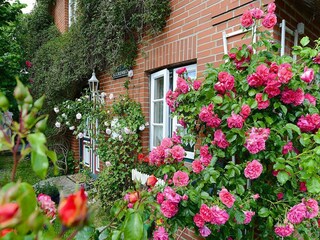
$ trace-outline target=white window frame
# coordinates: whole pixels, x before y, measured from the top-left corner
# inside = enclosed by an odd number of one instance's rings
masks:
[[[176,70],[180,69],[182,67],[177,68],[173,69],[173,89],[176,89],[177,85],[178,73],[177,75]],[[172,120],[172,133],[177,130],[178,127],[183,127],[178,123],[177,118],[178,117],[174,117]],[[195,71],[195,76],[197,76],[197,64],[191,64],[193,65],[184,66],[187,70],[187,72]],[[194,159],[195,154],[193,153],[195,152],[186,151],[186,158],[190,159]]]
[[[70,27],[76,20],[76,14],[77,4],[77,0],[69,0],[68,3],[68,26]]]
[[[162,70],[157,72],[153,74],[151,74],[150,95],[150,144],[150,150],[151,150],[157,146],[153,146],[154,131],[154,127],[157,126],[163,126],[162,133],[163,138],[168,137],[169,121],[169,109],[166,103],[166,93],[169,89],[169,72],[166,68]],[[163,103],[163,122],[161,123],[154,123],[154,106],[156,102],[160,102],[162,101]],[[153,90],[155,86],[155,79],[160,78],[158,77],[163,77],[163,82],[164,80],[163,87],[163,98],[159,99],[154,99],[154,92]]]
[[[164,69],[150,75],[150,132],[149,143],[150,151],[157,146],[153,146],[154,130],[154,126],[163,126],[163,138],[172,136],[173,132],[177,130],[177,128],[181,126],[178,122],[176,117],[172,118],[170,116],[170,111],[165,99],[167,91],[169,90],[170,86],[169,69]],[[163,90],[164,92],[163,99],[159,99],[155,100],[154,97],[154,93],[155,81],[153,80],[163,76],[164,78]],[[160,123],[154,123],[154,106],[155,102],[160,102],[158,101],[163,101],[163,123],[159,124]],[[173,77],[172,90],[176,89],[177,85],[178,73],[177,75],[176,70],[182,68],[181,67],[173,69]],[[190,64],[192,65],[182,66],[186,68],[188,72],[195,71],[195,75],[197,76],[197,64]],[[194,159],[194,152],[186,151],[186,158],[190,159]]]

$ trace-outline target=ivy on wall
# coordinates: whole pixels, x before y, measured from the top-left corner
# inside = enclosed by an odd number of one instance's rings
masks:
[[[24,42],[26,53],[32,59],[34,84],[31,89],[36,96],[45,94],[47,98],[46,110],[51,113],[54,106],[67,99],[74,99],[87,83],[93,68],[99,72],[110,72],[119,65],[132,66],[137,55],[138,45],[142,43],[143,35],[155,35],[161,32],[170,13],[170,0],[134,0],[130,1],[124,0],[77,0],[77,21],[71,27],[67,33],[60,34],[54,25],[51,13],[55,0],[38,0],[37,5],[31,14],[26,17],[26,21],[22,27],[27,35]]]

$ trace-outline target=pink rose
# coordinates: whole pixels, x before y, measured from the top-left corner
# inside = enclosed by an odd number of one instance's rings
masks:
[[[317,115],[315,114],[312,115],[308,114],[305,116],[301,116],[298,120],[297,125],[303,133],[304,132],[311,132],[317,129],[317,125],[315,121],[314,123],[314,119],[316,119],[316,116],[313,117],[313,115]]]
[[[278,224],[276,225],[274,230],[277,235],[281,237],[287,237],[291,235],[294,231],[294,226],[292,224],[288,223],[286,224],[280,224],[282,225]]]
[[[232,90],[234,87],[234,77],[230,74],[227,72],[219,72],[218,76],[218,80],[220,80],[215,84],[214,89],[220,93],[220,94],[224,94],[227,90]]]
[[[178,96],[180,95],[179,92],[176,91],[172,92],[172,90],[169,90],[166,94],[166,102],[172,112],[174,112],[176,107],[178,106],[178,102],[176,102]]]
[[[288,63],[284,63],[280,65],[278,71],[278,78],[280,82],[285,84],[289,83],[289,82],[291,79],[293,75],[292,70],[292,66]]]
[[[247,10],[247,11],[244,12],[240,19],[241,24],[244,28],[248,28],[254,24],[253,17],[251,12]]]
[[[310,101],[308,102],[314,106],[316,106],[316,99],[317,101],[316,97],[312,96],[314,95],[309,94],[305,94],[304,97],[307,101]]]
[[[177,74],[180,75],[187,71],[188,70],[184,67],[182,68],[181,68],[177,70],[176,71]]]
[[[251,109],[249,105],[245,104],[244,104],[241,109],[240,115],[245,119],[250,115],[251,111]]]
[[[277,199],[279,200],[283,199],[284,194],[281,192],[277,194]]]
[[[267,66],[263,64],[259,64],[261,65],[257,66],[256,70],[256,74],[262,79],[264,85],[266,83],[269,75],[269,70]]]
[[[299,186],[299,190],[303,192],[306,192],[307,191],[306,182],[300,182]]]
[[[166,186],[163,192],[164,197],[171,202],[173,202],[177,204],[181,201],[182,197],[174,191],[171,187],[167,186],[167,188]]]
[[[289,142],[285,145],[283,146],[282,153],[284,155],[288,154],[290,151],[293,151],[297,153],[298,155],[299,151],[295,148],[293,147],[293,143],[291,141]]]
[[[319,208],[318,203],[316,200],[312,199],[308,199],[307,202],[304,198],[303,200],[303,204],[304,203],[307,209],[306,215],[306,219],[307,218],[311,219],[317,216],[319,212]]]
[[[196,226],[200,228],[204,226],[205,222],[204,220],[198,212],[193,218],[193,220],[196,225]]]
[[[177,83],[177,89],[181,91],[182,93],[186,94],[189,90],[189,86],[188,84],[183,78],[179,77],[178,76]]]
[[[160,226],[157,230],[153,232],[153,240],[168,240],[169,238],[168,234],[165,229],[164,227]]]
[[[52,200],[51,197],[45,194],[40,194],[37,196],[37,200],[40,206],[40,207],[47,217],[52,218],[54,218],[57,212],[57,210],[55,204]]]
[[[277,21],[277,18],[275,14],[273,13],[268,13],[264,18],[262,22],[262,25],[267,28],[272,28],[276,25]]]
[[[230,117],[227,119],[227,123],[229,128],[237,128],[241,129],[243,126],[244,120],[241,115],[236,114],[232,113]]]
[[[249,224],[251,222],[252,218],[255,214],[255,212],[251,211],[244,211],[245,218],[244,223],[245,224]]]
[[[244,174],[246,178],[253,180],[253,179],[257,179],[261,174],[263,170],[263,166],[262,165],[259,161],[255,160],[251,161],[253,162],[248,162],[246,167],[244,171]]]
[[[280,94],[281,93],[280,89],[281,85],[281,83],[277,81],[269,81],[265,89],[264,88],[265,93],[267,93],[269,98],[272,98]]]
[[[249,85],[249,86],[254,87],[258,87],[264,85],[265,82],[264,81],[258,74],[254,73],[252,74],[247,76],[247,81]]]
[[[210,223],[212,224],[219,225],[223,225],[228,221],[229,217],[228,213],[224,210],[221,209],[217,206],[213,206],[211,209],[212,215],[212,219]]]
[[[197,159],[196,161],[195,159],[192,163],[192,166],[193,172],[198,174],[199,173],[204,169],[204,167],[201,162],[201,161]]]
[[[267,8],[267,12],[270,13],[274,13],[276,9],[276,4],[273,2],[272,2],[268,4]]]
[[[187,173],[182,171],[178,171],[174,173],[173,180],[174,185],[178,187],[183,187],[188,185],[189,181],[189,177]]]
[[[199,227],[199,231],[202,237],[206,237],[210,235],[211,233],[210,229],[208,227],[204,226],[200,228]]]
[[[203,145],[205,146],[201,146],[200,151],[200,159],[201,163],[205,166],[208,166],[210,163],[212,159],[212,155],[210,154],[208,145]]]
[[[255,200],[256,200],[260,198],[260,195],[259,194],[255,194],[251,197]]]
[[[215,131],[214,135],[214,139],[212,143],[215,145],[216,145],[220,148],[224,149],[228,147],[229,146],[229,142],[227,140],[225,135],[222,131],[222,130],[218,129],[220,130]]]
[[[161,146],[166,149],[172,147],[173,143],[171,139],[169,138],[163,138],[163,140],[161,142]]]
[[[319,52],[317,56],[313,58],[313,62],[316,64],[320,64],[320,54]]]
[[[302,203],[301,203],[292,207],[287,214],[287,219],[293,224],[298,224],[302,222],[306,217],[307,209],[306,205]]]
[[[265,109],[270,105],[270,101],[268,99],[265,101],[263,101],[263,94],[261,93],[257,93],[255,99],[257,101],[258,105],[258,109]]]
[[[160,209],[163,215],[168,218],[171,218],[176,215],[179,209],[178,208],[178,204],[174,202],[168,200],[164,200],[166,201],[163,201],[160,207]]]
[[[219,197],[222,203],[228,207],[229,208],[231,208],[233,205],[236,199],[235,198],[227,189],[223,188],[219,193]]]
[[[185,155],[185,151],[182,146],[178,145],[175,145],[170,151],[173,158],[179,162],[182,161]]]
[[[174,132],[173,131],[173,135],[171,139],[172,140],[174,144],[181,144],[182,143],[181,139],[182,137],[176,134],[178,133]]]
[[[261,19],[263,15],[264,11],[259,8],[252,8],[254,9],[250,9],[251,15],[252,13],[252,17],[256,19]]]
[[[157,195],[156,200],[157,198],[157,203],[162,204],[162,203],[165,199],[163,193],[160,193],[160,191]]]
[[[196,92],[201,86],[201,81],[197,80],[196,79],[193,83],[193,87]]]
[[[314,79],[315,73],[314,75],[314,70],[311,68],[304,67],[306,68],[304,68],[304,72],[301,76],[301,78],[304,82],[309,83]]]
[[[206,222],[210,222],[212,220],[213,216],[213,214],[211,210],[206,204],[202,204],[200,208],[200,215],[202,219]]]

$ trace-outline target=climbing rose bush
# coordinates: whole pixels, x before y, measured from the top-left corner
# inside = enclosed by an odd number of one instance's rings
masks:
[[[309,47],[309,37],[301,38],[300,45],[293,48],[293,54],[298,55],[298,61],[294,61],[290,56],[279,56],[278,52],[280,45],[265,32],[260,32],[260,23],[263,27],[272,29],[276,25],[275,4],[271,2],[266,9],[256,8],[249,9],[239,18],[243,28],[255,28],[258,40],[254,43],[234,48],[224,57],[225,62],[216,68],[209,64],[205,73],[205,79],[201,84],[189,78],[185,67],[178,70],[177,88],[169,91],[166,96],[166,101],[173,115],[184,128],[172,137],[163,139],[160,145],[150,152],[150,164],[159,166],[159,170],[153,174],[165,180],[166,184],[139,190],[139,198],[130,211],[122,200],[117,202],[111,212],[123,212],[122,217],[115,216],[119,228],[110,235],[119,234],[125,236],[127,231],[134,230],[130,226],[135,224],[134,239],[166,239],[177,237],[177,229],[189,228],[195,230],[196,234],[209,239],[260,239],[295,238],[320,239],[319,233],[320,153],[319,83],[320,79],[320,40],[315,41],[314,48]],[[197,142],[195,149],[195,158],[188,169],[182,161],[185,154],[182,147],[191,142]],[[141,231],[135,227],[140,224]],[[149,231],[154,233],[145,234]]]

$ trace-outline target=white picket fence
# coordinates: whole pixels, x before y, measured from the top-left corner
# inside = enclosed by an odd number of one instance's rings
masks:
[[[142,173],[136,169],[132,169],[132,179],[133,181],[137,181],[141,183],[143,185],[145,185],[147,180],[150,175],[143,173]],[[157,178],[158,182],[157,180],[156,186],[159,185],[163,185],[161,186],[165,185],[165,182],[161,179]]]

